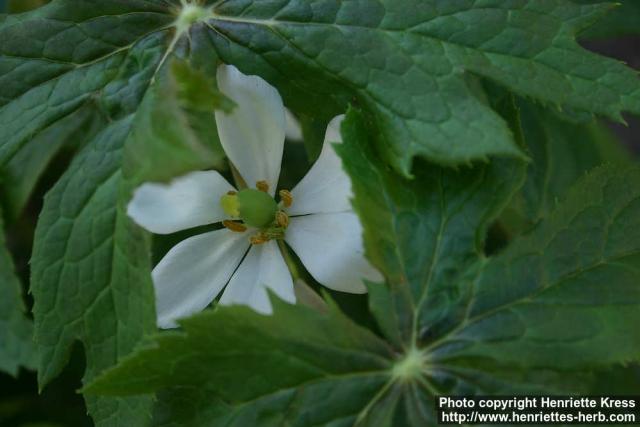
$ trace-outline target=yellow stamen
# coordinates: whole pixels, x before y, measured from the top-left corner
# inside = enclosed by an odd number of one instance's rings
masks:
[[[258,233],[250,238],[250,243],[253,245],[258,245],[263,244],[269,241],[270,239],[262,233]]]
[[[223,220],[225,221],[222,221],[223,226],[230,230],[234,232],[244,232],[248,229],[247,228],[246,226],[240,223],[228,220]]]
[[[285,207],[290,208],[293,202],[293,197],[290,191],[286,190],[279,190],[279,195]]]
[[[256,188],[261,191],[263,192],[268,193],[269,189],[269,185],[266,181],[262,180],[257,182],[256,183]]]
[[[277,211],[276,214],[276,222],[279,226],[283,228],[287,228],[289,224],[289,216],[283,211]]]

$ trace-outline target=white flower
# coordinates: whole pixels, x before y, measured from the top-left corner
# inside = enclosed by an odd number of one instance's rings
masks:
[[[250,189],[238,191],[216,171],[194,172],[176,179],[167,185],[147,183],[137,189],[128,207],[128,214],[136,223],[154,233],[165,234],[207,224],[223,222],[225,228],[188,238],[172,248],[153,270],[153,277],[159,326],[165,328],[176,327],[176,320],[204,309],[224,289],[220,304],[245,304],[264,314],[272,313],[267,288],[287,302],[295,303],[293,281],[277,242],[283,240],[293,249],[312,276],[320,283],[332,289],[354,293],[365,293],[363,279],[379,280],[381,275],[364,259],[361,224],[350,206],[351,185],[331,144],[341,141],[339,127],[342,117],[337,117],[329,124],[320,157],[307,174],[291,192],[280,191],[280,204],[274,198],[280,172],[285,135],[285,110],[278,91],[259,77],[242,75],[235,67],[222,65],[218,70],[218,83],[221,91],[237,104],[230,114],[216,112],[216,119],[221,143],[227,155]]]

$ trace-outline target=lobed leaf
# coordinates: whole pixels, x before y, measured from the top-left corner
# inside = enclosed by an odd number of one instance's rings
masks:
[[[415,187],[384,168],[381,162],[365,149],[366,128],[354,113],[343,129],[346,141],[341,150],[346,169],[354,179],[355,207],[360,213],[365,229],[365,241],[370,258],[386,275],[390,288],[370,285],[372,311],[388,339],[408,352],[414,346],[419,347],[427,359],[423,380],[430,384],[429,394],[461,394],[566,393],[590,390],[591,372],[638,359],[638,336],[627,325],[636,323],[640,293],[634,233],[638,216],[634,209],[638,198],[640,171],[618,172],[619,166],[599,170],[580,183],[558,209],[529,236],[516,241],[502,254],[494,258],[483,257],[481,246],[468,243],[484,233],[483,224],[499,212],[518,185],[483,185],[476,194],[471,184],[455,187],[470,175],[450,170],[443,180],[416,175]],[[489,177],[491,169],[500,170],[500,163],[495,161],[482,173]],[[432,303],[422,312],[419,304],[422,299]],[[449,211],[446,206],[461,199],[461,203]],[[442,235],[433,232],[442,228],[433,224],[445,224]],[[401,333],[412,324],[412,334]],[[428,222],[428,218],[443,218],[439,221]],[[433,263],[434,253],[442,256]],[[456,265],[446,270],[450,262]]]
[[[374,140],[384,158],[405,175],[410,174],[412,160],[417,154],[441,163],[456,164],[493,155],[517,156],[522,153],[513,142],[508,126],[467,84],[465,73],[473,73],[499,83],[516,93],[538,99],[546,103],[605,115],[620,120],[620,111],[640,112],[640,87],[636,73],[618,62],[587,52],[576,43],[575,35],[605,13],[607,5],[577,5],[565,0],[472,1],[446,2],[434,0],[345,0],[323,0],[311,3],[303,0],[270,0],[264,1],[232,0],[215,4],[209,22],[212,42],[223,60],[237,65],[246,73],[257,73],[276,85],[293,108],[317,116],[334,115],[355,99],[368,111],[379,125],[379,133]]]
[[[160,333],[154,340],[88,386],[86,393],[127,394],[145,393],[156,390],[169,390],[165,395],[166,399],[159,406],[173,422],[179,425],[241,426],[246,425],[298,426],[319,425],[352,425],[370,401],[372,405],[377,404],[377,394],[390,380],[390,365],[393,355],[386,344],[367,330],[356,325],[333,306],[326,315],[302,306],[294,306],[274,300],[274,316],[263,316],[245,307],[220,307],[213,311],[206,311],[182,322],[183,332]],[[178,400],[189,401],[188,411],[176,404]],[[218,396],[224,396],[225,401],[220,401]]]
[[[624,171],[603,167],[592,172],[575,186],[558,209],[529,236],[519,239],[503,254],[487,261],[471,283],[473,295],[467,307],[467,315],[459,325],[438,343],[432,344],[431,357],[435,364],[463,365],[466,375],[473,376],[471,361],[479,359],[493,368],[498,376],[502,369],[520,371],[552,371],[563,374],[565,384],[572,384],[571,375],[640,359],[640,336],[629,326],[638,323],[640,299],[640,248],[638,244],[638,210],[640,206],[640,171],[636,168]]]
[[[40,355],[38,378],[42,387],[58,375],[67,362],[74,342],[79,339],[83,342],[87,363],[86,380],[117,362],[118,358],[128,353],[143,335],[153,330],[155,322],[154,307],[148,303],[153,300],[148,269],[148,245],[127,217],[119,197],[122,180],[121,169],[122,147],[130,131],[131,116],[113,123],[97,135],[95,139],[80,152],[62,178],[46,196],[44,206],[37,225],[32,262],[32,291],[35,301],[34,309],[36,340]],[[127,422],[143,426],[148,416],[149,398],[141,398],[132,400],[87,398],[88,407],[98,425],[121,425]]]
[[[35,135],[90,102],[96,102],[108,117],[117,119],[126,115],[136,107],[158,62],[155,52],[162,50],[167,27],[173,19],[164,6],[145,0],[117,0],[108,2],[93,0],[56,0],[37,10],[23,14],[6,16],[0,22],[0,141],[0,164],[5,164],[27,142]]]
[[[563,199],[570,188],[589,171],[596,167],[609,163],[624,168],[630,167],[633,163],[629,153],[603,124],[593,121],[573,123],[551,112],[520,99],[517,104],[521,113],[523,136],[527,151],[532,160],[527,167],[527,178],[520,194],[516,197],[503,222],[509,230],[517,234],[527,230],[554,210],[559,200]]]
[[[399,345],[410,346],[418,340],[418,335],[430,333],[439,321],[445,321],[464,293],[454,285],[460,276],[482,256],[486,227],[499,213],[523,182],[525,165],[522,161],[495,161],[488,164],[454,170],[427,163],[420,163],[413,180],[408,180],[389,170],[368,146],[369,135],[376,133],[375,128],[369,131],[357,111],[351,111],[343,129],[345,143],[337,148],[343,160],[343,164],[352,179],[355,196],[353,201],[355,210],[359,213],[364,227],[365,246],[368,257],[377,268],[383,272],[392,287],[390,295],[385,289],[370,285],[372,309],[382,324],[391,319],[390,310],[396,313],[396,326],[387,325],[382,330],[400,332],[403,338],[387,336]],[[394,310],[383,306],[391,301],[398,305]]]
[[[580,38],[589,40],[616,37],[637,35],[640,31],[637,25],[640,19],[640,4],[633,0],[620,0],[612,4],[616,7],[603,18],[580,34]],[[575,3],[584,4],[602,3],[600,0],[574,0]]]
[[[198,168],[219,164],[222,154],[216,134],[204,134],[192,126],[192,118],[207,114],[198,102],[199,111],[193,112],[191,98],[181,96],[176,92],[178,83],[189,84],[193,72],[183,63],[179,82],[173,71],[160,79],[165,84],[154,84],[135,114],[113,122],[85,147],[62,178],[48,195],[37,227],[33,260],[32,290],[36,301],[34,309],[38,345],[41,351],[39,378],[43,386],[58,374],[67,361],[72,344],[78,339],[84,343],[88,367],[84,381],[90,380],[98,372],[114,364],[137,344],[141,337],[155,329],[155,314],[150,274],[149,238],[126,216],[126,205],[136,185],[149,180],[167,180],[178,174]],[[106,425],[134,424],[144,425],[148,422],[150,398],[132,400],[95,398],[88,397],[88,406],[96,422]],[[213,104],[208,104],[209,116],[213,116]]]

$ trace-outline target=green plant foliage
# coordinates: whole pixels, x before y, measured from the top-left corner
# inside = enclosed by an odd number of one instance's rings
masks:
[[[223,2],[208,25],[217,31],[212,36],[223,60],[237,64],[246,72],[257,72],[272,81],[286,96],[295,86],[306,90],[306,96],[346,93],[340,108],[354,96],[370,110],[380,124],[380,135],[376,141],[391,163],[407,174],[414,155],[421,154],[442,162],[455,163],[492,154],[514,154],[518,152],[504,123],[470,91],[462,77],[465,70],[497,81],[516,92],[553,104],[604,114],[617,119],[621,110],[637,111],[639,92],[633,73],[614,61],[604,60],[582,49],[575,41],[575,34],[601,16],[607,9],[601,5],[577,6],[565,1],[484,2],[480,5],[473,2],[401,1],[321,1],[312,7],[305,1],[273,1],[254,4],[243,1]],[[302,110],[316,104],[305,99],[297,105]],[[264,61],[257,61],[256,54],[263,55]]]
[[[210,42],[223,60],[236,64],[245,72],[258,73],[277,86],[289,102],[303,111],[313,105],[319,115],[336,112],[354,98],[367,107],[381,125],[378,146],[398,169],[408,175],[412,158],[418,153],[450,164],[495,154],[519,154],[503,121],[469,90],[462,75],[466,70],[500,82],[514,91],[551,103],[619,118],[622,110],[638,112],[639,90],[634,73],[617,62],[587,52],[574,41],[574,34],[602,15],[607,8],[597,5],[578,6],[562,0],[541,3],[533,1],[506,3],[496,0],[476,7],[473,2],[374,1],[370,2],[323,0],[311,8],[305,0],[269,0],[256,7],[245,1],[227,1],[214,8],[206,22]],[[4,108],[0,117],[4,132],[0,160],[4,161],[31,135],[79,107],[97,91],[103,95],[106,110],[114,107],[107,101],[120,91],[118,71],[125,68],[132,53],[162,39],[171,20],[170,8],[160,2],[137,0],[94,4],[87,0],[56,1],[19,19],[8,16],[0,28],[6,64],[22,73],[37,70],[30,79],[14,79],[10,71],[3,77],[9,84],[0,95],[0,102],[14,107]],[[108,32],[108,39],[83,37],[106,25],[117,25],[118,31]],[[19,43],[33,37],[50,40],[45,49],[32,43]],[[38,26],[38,22],[56,22],[60,25]],[[53,89],[58,98],[46,100]],[[71,49],[74,43],[82,43],[82,49]]]
[[[422,164],[416,167],[415,178],[409,181],[388,170],[383,162],[368,147],[369,134],[362,123],[354,120],[344,130],[347,143],[340,149],[346,170],[353,178],[355,196],[354,205],[363,222],[367,255],[394,287],[394,296],[384,295],[384,301],[393,301],[396,306],[395,315],[388,315],[387,308],[372,306],[374,314],[383,309],[383,314],[379,319],[384,331],[398,344],[412,345],[426,326],[433,327],[437,317],[445,318],[457,299],[463,296],[454,284],[467,268],[477,262],[481,255],[486,228],[520,185],[524,177],[524,163],[520,161],[495,161],[487,165],[455,170],[430,164]],[[383,291],[370,285],[370,291],[376,300],[376,294]],[[385,325],[393,318],[395,325]],[[403,337],[393,337],[400,332]]]
[[[545,0],[236,0],[192,2],[177,0],[54,0],[29,12],[0,15],[0,169],[2,205],[6,222],[32,241],[8,246],[0,234],[0,370],[15,376],[21,367],[36,370],[41,390],[66,368],[74,347],[81,347],[86,364],[82,393],[96,426],[403,426],[434,425],[434,395],[630,392],[640,359],[640,336],[630,325],[640,323],[640,170],[598,119],[622,120],[622,113],[640,114],[639,74],[618,61],[582,49],[575,39],[634,33],[635,2],[629,1],[598,23],[611,7],[591,1]],[[352,182],[354,211],[360,216],[367,259],[385,276],[381,283],[366,283],[369,294],[319,302],[310,275],[302,274],[313,308],[287,305],[273,297],[274,315],[264,316],[242,307],[217,307],[181,321],[182,330],[157,333],[150,260],[163,256],[149,236],[125,214],[134,189],[146,182],[166,182],[191,171],[229,168],[218,135],[214,112],[236,106],[217,89],[216,69],[223,62],[272,83],[301,122],[305,142],[284,154],[283,181],[294,186],[312,161],[318,157],[328,121],[348,110],[337,151]],[[12,257],[22,267],[29,256],[33,322],[29,319]],[[0,1],[0,11],[17,12],[15,3]],[[28,2],[20,12],[46,2]],[[609,372],[615,385],[603,386]]]
[[[369,331],[356,325],[333,307],[328,314],[320,314],[308,308],[291,306],[277,302],[276,315],[266,317],[240,307],[225,308],[189,319],[184,323],[185,333],[172,333],[160,335],[158,343],[143,350],[119,369],[90,387],[93,391],[138,393],[176,386],[186,388],[189,396],[194,392],[207,396],[193,412],[181,411],[183,419],[171,419],[177,423],[191,423],[200,412],[214,410],[220,415],[202,425],[252,425],[263,419],[268,426],[296,423],[325,425],[338,417],[353,422],[364,407],[388,381],[392,349]],[[310,413],[308,409],[324,395],[344,396],[324,403],[327,410]],[[207,408],[219,393],[238,405],[226,404],[220,408]],[[210,328],[215,324],[237,325],[231,328]],[[179,392],[173,394],[180,399],[188,398]],[[175,366],[177,358],[185,362]]]
[[[2,297],[0,301],[0,371],[16,376],[20,367],[35,368],[36,357],[33,341],[33,323],[26,316],[22,293],[22,286],[15,274],[13,261],[6,247],[3,223],[0,219],[0,293]]]
[[[212,79],[206,77],[200,70],[193,68],[185,60],[173,60],[170,65],[170,72],[161,76],[161,80],[148,92],[136,115],[136,121],[127,144],[124,167],[131,189],[147,181],[166,181],[189,171],[223,166],[224,154],[218,138],[215,122],[212,118],[213,111],[217,108],[225,110],[232,108],[231,102],[218,92]]]
[[[39,221],[34,244],[32,290],[36,299],[35,312],[37,341],[41,355],[39,378],[42,386],[52,380],[65,365],[73,342],[80,339],[86,347],[88,369],[86,378],[116,362],[118,358],[130,351],[142,336],[154,329],[155,315],[151,290],[148,240],[126,215],[126,202],[137,185],[148,180],[166,180],[186,171],[220,164],[222,154],[216,134],[206,134],[199,125],[206,106],[213,113],[213,104],[202,105],[207,93],[223,107],[227,105],[213,87],[203,86],[195,102],[190,92],[181,92],[180,87],[206,84],[200,78],[189,79],[198,73],[185,64],[176,62],[172,73],[163,78],[164,86],[153,85],[136,113],[114,121],[83,149],[62,178],[48,195]],[[96,422],[105,424],[133,422],[143,424],[148,415],[149,398],[130,401],[103,399],[96,401],[89,399],[88,404]]]
[[[639,253],[638,236],[640,172],[637,167],[621,171],[613,167],[597,168],[580,181],[551,215],[530,235],[517,240],[502,254],[486,263],[472,283],[473,297],[463,322],[437,345],[446,350],[448,343],[464,342],[447,359],[455,358],[459,355],[490,360],[500,354],[500,364],[542,369],[552,369],[567,377],[600,367],[637,360],[640,350],[640,337],[630,326],[638,321],[640,298],[638,262]],[[563,378],[565,384],[570,384],[570,378]]]
[[[159,30],[171,22],[171,17],[164,14],[164,8],[145,1],[88,2],[87,1],[57,1],[27,14],[6,16],[0,23],[0,47],[2,68],[0,102],[0,138],[3,142],[0,152],[0,163],[4,164],[27,142],[36,134],[90,102],[96,102],[109,118],[123,117],[135,109],[162,55],[166,33]],[[34,43],[33,40],[46,40],[46,43]],[[110,26],[118,30],[103,31]]]
[[[136,394],[162,390],[159,413],[179,425],[422,425],[435,423],[432,400],[436,394],[508,394],[588,392],[595,380],[591,371],[639,358],[640,341],[630,325],[639,321],[638,235],[640,169],[619,171],[600,167],[579,182],[559,207],[533,233],[514,242],[504,253],[492,258],[483,257],[479,248],[484,234],[478,234],[517,187],[512,176],[523,168],[504,165],[457,172],[425,167],[430,173],[415,178],[415,185],[435,185],[440,191],[417,192],[402,178],[385,169],[368,148],[366,128],[358,114],[352,111],[342,130],[346,143],[340,150],[347,168],[357,183],[355,204],[363,219],[367,249],[373,262],[384,272],[390,284],[370,284],[371,308],[388,343],[375,338],[334,310],[325,315],[279,302],[272,317],[263,317],[241,308],[221,308],[183,321],[184,332],[162,334],[90,385],[85,393]],[[465,193],[443,183],[464,183]],[[635,191],[623,191],[623,181]],[[177,402],[191,402],[187,410]],[[452,275],[453,265],[463,272]],[[456,227],[456,233],[447,232],[447,227]],[[206,412],[208,420],[198,418]]]
[[[554,113],[536,106],[520,99],[518,105],[520,112],[526,150],[532,161],[527,164],[527,177],[523,187],[503,217],[503,223],[508,230],[514,234],[518,234],[529,229],[556,208],[559,200],[565,197],[568,190],[585,174],[593,168],[607,164],[612,164],[624,169],[630,167],[634,162],[627,151],[604,125],[594,121],[575,123],[564,120]]]
[[[574,187],[565,201],[529,236],[513,242],[506,252],[494,258],[479,258],[455,285],[455,279],[447,278],[445,298],[439,297],[438,282],[424,282],[412,287],[413,295],[407,295],[405,283],[412,285],[411,267],[420,266],[422,273],[428,263],[415,261],[418,248],[391,243],[398,230],[417,215],[409,215],[397,205],[384,211],[395,213],[385,222],[367,222],[367,212],[384,210],[370,196],[375,195],[380,203],[397,197],[406,186],[398,185],[381,195],[372,188],[386,188],[381,167],[358,182],[368,182],[370,187],[356,188],[355,203],[362,213],[370,258],[392,279],[390,291],[370,286],[373,295],[372,306],[387,336],[394,338],[394,331],[414,324],[413,339],[428,350],[428,359],[434,366],[434,377],[455,378],[455,389],[437,389],[450,392],[476,388],[482,393],[530,392],[535,389],[554,390],[554,386],[585,389],[589,384],[579,376],[601,364],[605,365],[637,359],[638,335],[623,324],[637,313],[638,298],[636,261],[638,249],[634,239],[640,171],[619,172],[614,167],[597,170]],[[421,305],[415,305],[416,295],[430,297],[434,302],[421,321]],[[424,227],[426,234],[419,234],[414,224],[412,233],[397,233],[424,243],[425,235],[438,227]],[[398,261],[388,267],[389,252],[397,248],[407,248],[396,252]],[[459,207],[456,211],[469,222],[469,214]],[[453,254],[444,253],[442,264],[447,265]],[[499,186],[481,186],[486,192],[494,192]],[[437,263],[434,272],[416,277],[437,277]],[[604,276],[611,277],[614,283],[605,286]],[[352,150],[344,160],[353,158],[357,150]],[[362,159],[354,164],[365,170]],[[441,240],[441,247],[447,248],[446,240]],[[453,236],[464,236],[459,229]],[[456,223],[448,219],[439,224]],[[412,315],[419,320],[406,320]],[[453,257],[459,268],[462,263]],[[452,382],[442,381],[449,388]],[[619,342],[612,352],[613,342]]]
[[[636,35],[640,33],[640,28],[637,26],[640,21],[640,3],[633,0],[621,0],[614,3],[613,10],[600,20],[580,34],[580,38],[591,39],[600,39],[613,37]],[[575,3],[587,4],[602,3],[596,0],[575,0]]]
[[[7,164],[3,178],[3,190],[7,199],[8,211],[7,215],[12,219],[16,219],[23,211],[40,178],[56,155],[65,149],[73,151],[86,142],[91,140],[95,135],[95,130],[103,126],[103,119],[100,114],[96,114],[91,105],[82,108],[44,130],[24,145],[11,159]]]
[[[117,201],[123,184],[121,170],[122,146],[130,130],[132,120],[128,118],[113,123],[79,154],[63,177],[47,195],[36,232],[32,265],[32,289],[35,299],[34,312],[37,343],[40,355],[38,375],[42,387],[58,375],[67,362],[73,344],[77,339],[83,342],[87,360],[87,379],[115,363],[119,357],[130,351],[144,333],[153,330],[155,317],[153,306],[147,303],[152,299],[145,240],[133,226]],[[97,422],[109,420],[118,423],[129,421],[141,424],[146,416],[144,407],[151,401],[144,398],[132,403],[117,400],[88,399],[87,403]]]

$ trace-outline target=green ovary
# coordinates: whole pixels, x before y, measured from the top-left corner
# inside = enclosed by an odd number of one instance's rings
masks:
[[[244,189],[235,194],[229,194],[222,196],[220,202],[224,212],[234,218],[239,218],[247,225],[258,228],[266,228],[273,224],[278,207],[276,201],[267,193],[254,189]]]

